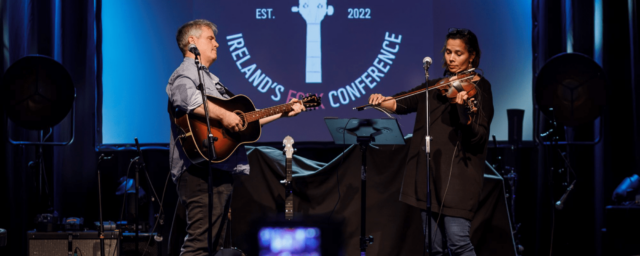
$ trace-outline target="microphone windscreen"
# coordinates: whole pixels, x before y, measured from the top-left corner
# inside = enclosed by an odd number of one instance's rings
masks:
[[[194,55],[198,55],[200,54],[198,49],[195,44],[190,44],[188,47],[188,51],[194,54]]]
[[[424,58],[423,59],[423,64],[431,65],[430,64],[432,63],[432,59],[428,56]]]

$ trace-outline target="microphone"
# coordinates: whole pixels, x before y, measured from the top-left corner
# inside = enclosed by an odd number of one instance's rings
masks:
[[[564,202],[566,199],[568,195],[573,188],[576,181],[575,179],[571,184],[567,189],[567,190],[560,199],[556,202],[555,207],[556,209],[560,210],[563,208]]]
[[[428,57],[423,58],[423,67],[425,70],[429,70],[428,69],[432,63],[432,59],[431,58],[427,56]]]
[[[198,49],[195,44],[190,44],[188,48],[189,52],[193,53],[194,55],[199,56],[200,54],[200,53]]]

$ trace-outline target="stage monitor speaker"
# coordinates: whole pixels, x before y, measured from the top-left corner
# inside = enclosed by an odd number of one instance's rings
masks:
[[[28,243],[28,256],[49,256],[68,255],[69,249],[73,251],[77,251],[77,255],[100,255],[100,240],[97,231],[67,232],[37,232],[27,231]],[[105,254],[110,255],[119,255],[119,231],[105,231]]]
[[[162,242],[156,241],[154,236],[158,233],[140,233],[138,241],[138,252],[136,252],[135,247],[136,244],[135,233],[125,232],[122,236],[121,244],[120,249],[122,253],[122,256],[149,255],[162,255],[161,246]]]

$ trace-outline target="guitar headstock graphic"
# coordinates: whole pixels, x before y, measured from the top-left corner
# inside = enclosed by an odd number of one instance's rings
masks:
[[[329,16],[333,15],[334,11],[333,6],[327,4],[327,0],[299,0],[299,6],[292,6],[292,12],[296,12],[300,13],[307,23],[307,24],[311,24],[320,23],[328,13]]]

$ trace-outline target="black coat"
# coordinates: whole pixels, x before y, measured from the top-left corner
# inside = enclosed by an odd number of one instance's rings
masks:
[[[445,215],[465,218],[471,220],[478,206],[483,184],[483,176],[490,125],[494,114],[491,85],[484,77],[477,81],[478,94],[474,97],[478,100],[478,113],[469,126],[460,118],[468,118],[465,107],[451,102],[437,90],[430,91],[429,96],[430,128],[429,132],[432,137],[430,169],[431,177],[432,211],[436,213],[441,212]],[[413,96],[397,100],[396,114],[406,114],[417,111],[414,131],[406,161],[406,165],[400,197],[401,201],[422,209],[426,209],[426,182],[425,125],[425,97],[424,92]],[[425,83],[411,90],[424,89]],[[439,80],[429,80],[429,86],[433,85]]]

